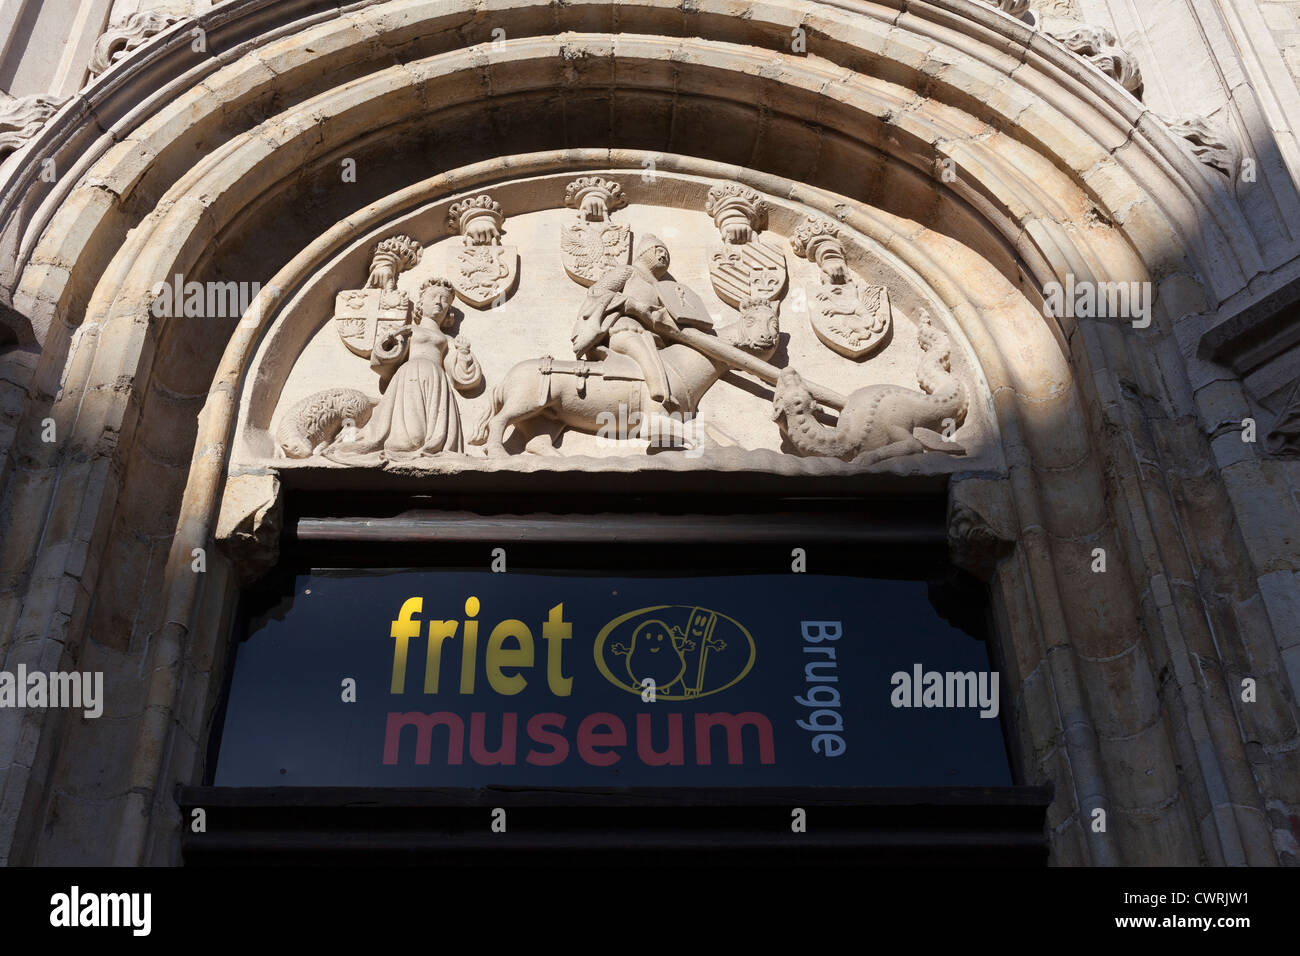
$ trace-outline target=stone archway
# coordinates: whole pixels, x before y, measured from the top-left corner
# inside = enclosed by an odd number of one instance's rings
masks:
[[[31,344],[25,373],[48,401],[28,417],[50,417],[73,440],[56,448],[17,446],[4,563],[17,577],[2,606],[12,652],[55,663],[66,652],[96,662],[133,708],[119,726],[137,754],[129,768],[90,758],[71,768],[58,755],[92,749],[90,732],[48,716],[23,723],[31,770],[10,770],[2,798],[26,820],[105,809],[119,822],[109,861],[170,860],[174,851],[170,782],[195,777],[232,568],[218,560],[202,578],[191,571],[192,551],[212,545],[245,378],[260,340],[279,314],[269,293],[253,306],[260,323],[160,324],[148,318],[155,285],[178,273],[199,280],[257,280],[293,299],[323,264],[360,236],[383,232],[419,203],[472,186],[567,171],[643,170],[648,158],[666,175],[734,181],[839,223],[920,276],[961,332],[984,380],[1003,467],[951,476],[954,551],[989,575],[1016,685],[1022,759],[1029,775],[1058,785],[1050,823],[1058,862],[1273,862],[1265,802],[1287,793],[1274,770],[1250,767],[1237,726],[1263,718],[1233,712],[1227,678],[1268,630],[1244,628],[1209,671],[1191,668],[1214,644],[1193,569],[1205,542],[1227,542],[1215,571],[1240,594],[1252,587],[1231,515],[1182,506],[1161,473],[1197,475],[1205,440],[1179,420],[1183,371],[1172,366],[1175,321],[1234,292],[1254,270],[1258,253],[1237,238],[1236,213],[1175,138],[1120,87],[1027,27],[969,0],[906,4],[693,4],[687,10],[643,4],[508,5],[488,15],[468,4],[383,3],[321,13],[307,4],[228,3],[206,18],[212,56],[196,64],[178,34],[90,88],[36,143],[66,169],[53,188],[26,181],[6,195],[0,245]],[[1153,282],[1157,290],[1152,328],[1133,332],[1104,320],[1042,319],[1042,287],[1071,278],[1086,282]],[[14,860],[60,860],[73,853],[71,830],[47,844],[2,843]],[[357,191],[335,189],[343,159],[357,161]],[[1104,580],[1089,570],[1098,546],[1111,557]],[[808,53],[788,51],[794,28],[807,31]],[[141,584],[112,598],[114,573]],[[1113,820],[1104,833],[1088,825],[1095,808]],[[1223,494],[1212,481],[1195,487],[1204,502]],[[1000,564],[998,540],[1018,545]],[[166,597],[140,605],[145,589]]]

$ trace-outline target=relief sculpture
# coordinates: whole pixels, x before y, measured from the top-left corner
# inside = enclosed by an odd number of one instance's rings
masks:
[[[925,313],[918,324],[918,340],[925,353],[916,375],[922,391],[886,384],[863,387],[852,393],[843,405],[837,424],[825,426],[815,418],[814,397],[796,370],[789,368],[781,371],[774,396],[772,416],[792,446],[802,455],[833,457],[864,464],[930,450],[960,454],[965,450],[950,437],[964,421],[970,404],[966,386],[951,371],[950,337],[935,326]]]
[[[727,368],[686,344],[670,344],[661,351],[659,341],[689,329],[705,339],[713,323],[699,295],[688,287],[666,278],[670,257],[667,246],[654,235],[643,236],[634,264],[610,271],[592,287],[574,324],[571,341],[577,361],[557,361],[549,356],[517,364],[492,392],[492,403],[471,439],[474,444],[486,442],[489,456],[507,455],[503,441],[505,430],[512,425],[530,441],[548,421],[587,432],[598,431],[601,415],[635,412],[643,438],[656,429],[675,431],[682,421],[666,412],[693,412],[702,396]],[[739,323],[723,329],[717,338],[733,347],[766,356],[776,349],[778,331],[776,309],[762,298],[746,299]],[[530,449],[546,453],[550,445],[540,444]],[[559,431],[551,427],[546,433],[553,439]]]
[[[431,278],[422,285],[414,307],[396,285],[398,273],[419,261],[419,245],[407,237],[393,237],[376,245],[366,290],[339,293],[335,322],[348,349],[370,359],[371,367],[379,374],[381,397],[376,400],[356,388],[333,388],[315,392],[294,405],[277,430],[277,455],[290,458],[320,457],[346,464],[374,464],[377,460],[406,460],[440,454],[464,454],[464,443],[459,411],[453,390],[470,391],[482,382],[482,374],[467,339],[447,337],[452,323],[453,285],[445,278]]]
[[[714,220],[724,242],[712,252],[710,274],[714,290],[720,299],[737,308],[743,299],[760,298],[766,301],[777,300],[786,286],[787,273],[784,254],[773,245],[759,238],[759,234],[766,224],[767,206],[755,191],[736,184],[727,184],[711,188],[705,208]]]
[[[837,227],[831,222],[810,217],[799,228],[791,240],[796,254],[817,265],[822,274],[821,287],[808,295],[810,319],[814,332],[825,345],[845,357],[856,360],[867,357],[885,344],[891,331],[892,313],[888,289],[864,283],[853,276],[847,266]]]
[[[568,184],[565,195],[566,207],[578,209],[577,219],[561,226],[561,252],[566,274],[581,285],[588,288],[609,271],[627,264],[631,250],[632,234],[629,226],[612,222],[610,213],[626,203],[620,184],[598,177],[582,177]]]
[[[789,249],[815,267],[821,283],[808,297],[809,322],[783,332],[779,312],[787,278],[784,239],[761,238],[769,208],[756,191],[735,183],[713,186],[697,207],[694,238],[676,213],[656,217],[654,230],[689,245],[674,276],[668,242],[645,229],[629,262],[636,206],[625,223],[611,223],[611,213],[629,206],[624,184],[597,175],[570,179],[555,215],[518,226],[530,243],[560,231],[560,246],[530,252],[528,282],[516,302],[488,315],[461,316],[451,309],[457,297],[473,306],[498,302],[516,286],[516,250],[501,245],[501,204],[486,194],[451,204],[447,220],[457,234],[433,254],[407,235],[378,241],[364,288],[337,292],[333,326],[350,353],[367,360],[380,394],[358,385],[355,373],[288,405],[274,436],[277,456],[364,467],[447,456],[481,460],[523,455],[554,457],[693,450],[846,461],[861,466],[914,454],[967,455],[955,434],[965,426],[971,400],[944,324],[921,309],[913,339],[890,351],[895,319],[890,287],[863,281],[846,248],[846,226],[804,213],[793,218]],[[456,316],[490,330],[491,389],[466,338],[453,334]],[[423,278],[417,293],[398,288],[399,277],[433,259],[449,264],[451,276]],[[724,304],[719,318],[696,290],[707,280]],[[699,241],[716,228],[722,246]],[[328,370],[333,359],[318,357],[316,368]]]

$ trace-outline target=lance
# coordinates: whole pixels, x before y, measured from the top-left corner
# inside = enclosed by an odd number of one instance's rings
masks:
[[[731,367],[747,371],[770,385],[776,385],[780,369],[743,350],[693,328],[672,329],[661,323],[656,323],[654,331],[664,339],[688,346]],[[822,404],[837,411],[842,411],[846,403],[846,397],[821,385],[805,380],[804,385],[813,398]],[[671,309],[664,309],[671,316]]]

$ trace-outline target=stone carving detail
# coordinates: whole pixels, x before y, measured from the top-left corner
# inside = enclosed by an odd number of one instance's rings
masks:
[[[350,388],[332,388],[314,393],[298,402],[281,421],[276,434],[276,457],[305,458],[320,454],[344,428],[363,425],[369,420],[374,403],[363,391]]]
[[[362,428],[344,427],[321,453],[327,459],[344,463],[369,464],[377,452],[382,460],[407,460],[446,453],[463,455],[464,447],[459,411],[453,389],[469,390],[481,383],[483,377],[466,341],[456,339],[454,352],[449,349],[452,342],[445,333],[451,325],[450,307],[454,294],[450,281],[438,277],[424,282],[410,322],[399,329],[380,345],[386,355],[401,355],[383,393]]]
[[[133,13],[122,26],[107,30],[96,43],[89,68],[92,77],[102,74],[118,61],[123,58],[155,36],[183,19],[182,17],[162,14],[155,12]]]
[[[1266,438],[1265,447],[1270,454],[1281,457],[1300,457],[1300,382],[1297,382],[1287,404],[1277,418]]]
[[[777,300],[785,288],[787,273],[784,255],[774,246],[761,240],[757,235],[766,227],[767,205],[755,191],[734,183],[712,187],[706,202],[706,212],[712,215],[724,242],[712,251],[710,274],[714,291],[721,300],[734,307],[739,307],[742,300],[756,297],[768,301]]]
[[[549,178],[556,203],[520,224],[541,243],[536,264],[550,271],[514,294],[517,300],[490,314],[451,308],[460,294],[456,276],[425,278],[468,249],[501,250],[501,206],[489,195],[473,195],[448,210],[457,235],[443,238],[434,252],[406,234],[386,236],[374,245],[363,288],[336,291],[332,331],[308,315],[292,314],[294,340],[309,343],[292,366],[276,361],[282,384],[267,380],[273,434],[247,418],[235,440],[259,458],[272,448],[282,467],[337,465],[371,469],[401,462],[400,473],[489,468],[488,460],[517,454],[616,457],[667,450],[675,453],[654,467],[689,468],[679,457],[733,462],[753,452],[755,467],[819,472],[840,467],[832,458],[860,465],[925,451],[963,455],[982,447],[983,419],[967,424],[968,388],[952,370],[948,328],[922,311],[899,380],[896,362],[853,363],[886,347],[894,333],[893,307],[917,308],[922,300],[906,283],[906,271],[884,254],[871,267],[876,286],[848,267],[849,227],[825,216],[798,216],[789,241],[809,279],[811,318],[782,334],[779,311],[786,276],[784,255],[778,258],[780,280],[770,282],[761,263],[720,277],[708,242],[717,228],[723,250],[740,251],[759,245],[769,199],[736,183],[696,188],[695,213],[684,213],[681,200],[646,217],[671,235],[687,234],[690,250],[677,262],[665,242],[641,227],[628,262],[603,253],[629,239],[637,220],[619,226],[618,238],[585,259],[578,248],[565,250],[564,278],[552,244],[587,227],[603,231],[626,202],[619,184],[600,176]],[[455,332],[459,321],[478,340],[493,329],[489,389],[470,344]],[[700,296],[700,282],[711,281],[737,302],[734,308]],[[565,317],[556,313],[556,304],[565,294],[581,300]],[[548,470],[548,463],[521,461],[506,467]],[[808,379],[787,368],[788,356],[796,356]],[[473,297],[484,302],[501,287]],[[585,279],[612,259],[589,285]]]
[[[370,360],[374,367],[400,362],[405,353],[406,339],[396,343],[399,350],[396,354],[387,354],[383,348],[377,346],[410,321],[411,303],[406,293],[397,289],[397,276],[419,263],[422,253],[420,244],[407,236],[393,236],[382,241],[374,247],[369,276],[363,289],[342,291],[337,294],[334,319],[336,328],[345,345],[354,353]]]
[[[653,439],[668,447],[683,447],[687,439],[682,421],[662,415],[662,403],[652,396],[644,373],[625,357],[613,352],[600,361],[561,361],[546,357],[517,364],[493,391],[491,406],[476,428],[470,444],[486,444],[489,457],[508,455],[503,441],[506,428],[513,425],[533,452],[553,453],[553,444],[565,427],[595,433],[625,410],[622,418],[635,428],[635,437]],[[682,411],[693,411],[702,395],[730,368],[728,362],[703,353],[698,347],[678,342],[664,348],[661,361]],[[727,348],[766,359],[774,353],[780,336],[777,309],[772,303],[757,297],[744,301],[739,322],[718,330],[719,352]],[[673,322],[674,314],[666,305],[655,310],[657,321]],[[542,433],[550,437],[548,444],[531,442]]]
[[[1030,9],[1030,0],[983,0],[988,4],[1019,20],[1034,25],[1036,21],[1035,15]]]
[[[1186,116],[1167,120],[1171,131],[1187,141],[1194,156],[1202,163],[1224,174],[1235,187],[1241,164],[1241,151],[1235,140],[1227,130],[1212,123],[1206,118],[1197,116]]]
[[[1014,542],[1000,536],[981,515],[967,505],[955,502],[950,509],[948,520],[948,539],[950,558],[953,564],[986,581],[990,579],[998,562],[1012,551]]]
[[[684,285],[664,278],[671,260],[667,246],[655,236],[647,235],[642,239],[634,264],[610,271],[591,288],[574,325],[571,340],[575,356],[580,359],[594,355],[601,346],[632,360],[646,384],[650,401],[666,410],[686,407],[692,399],[678,384],[671,381],[658,349],[655,333],[685,325],[703,329],[712,328],[712,319],[699,295]]]
[[[485,308],[498,299],[503,303],[513,289],[517,275],[519,257],[516,247],[500,245],[503,220],[502,207],[487,194],[452,204],[447,217],[448,226],[463,237],[464,244],[451,265],[451,281],[456,293],[462,301],[476,308]]]
[[[15,151],[36,135],[53,114],[65,103],[68,99],[36,95],[16,98],[0,91],[0,159]]]
[[[1117,38],[1107,28],[1085,25],[1080,25],[1071,29],[1061,29],[1047,33],[1062,43],[1072,52],[1082,57],[1116,81],[1125,89],[1140,99],[1143,85],[1142,75],[1136,60],[1131,54],[1119,47]]]
[[[273,474],[229,475],[224,486],[215,534],[215,538],[229,557],[235,573],[241,583],[248,583],[278,563],[280,534],[283,520],[283,501],[279,479]]]
[[[629,226],[612,222],[609,214],[627,203],[621,185],[598,177],[582,177],[568,184],[565,199],[566,206],[579,210],[577,221],[566,223],[561,227],[561,253],[566,273],[579,284],[589,287],[610,270],[627,264],[632,247],[632,234]]]
[[[816,264],[824,277],[818,290],[808,290],[808,306],[811,325],[819,339],[829,348],[851,359],[860,360],[875,351],[888,339],[892,326],[892,311],[888,290],[881,286],[868,285],[853,277],[847,266],[837,227],[830,221],[809,217],[792,236],[792,246],[796,254]]]
[[[923,312],[918,325],[918,341],[925,354],[916,373],[922,392],[886,383],[856,389],[846,400],[835,427],[824,426],[814,415],[814,395],[794,368],[782,369],[774,394],[772,416],[791,445],[800,455],[833,457],[865,464],[930,450],[964,455],[961,445],[934,432],[941,429],[950,437],[965,420],[969,404],[967,390],[959,378],[951,373],[949,337]]]
[[[545,454],[565,427],[598,432],[605,414],[630,420],[635,412],[638,437],[648,437],[650,431],[666,430],[672,446],[680,446],[684,439],[681,417],[671,418],[667,411],[692,412],[703,394],[727,370],[688,346],[674,344],[660,352],[659,336],[673,341],[688,333],[704,338],[713,321],[697,292],[665,277],[671,260],[667,246],[653,234],[644,236],[633,264],[612,270],[591,287],[572,330],[571,341],[577,361],[556,361],[549,356],[517,364],[493,391],[490,406],[471,439],[472,445],[486,442],[489,457],[509,454],[503,443],[505,429],[512,425],[530,442],[539,434],[536,424],[559,426],[546,428],[551,440],[536,447]],[[777,345],[775,308],[755,309],[765,300],[746,300],[751,309],[723,342],[736,348],[772,352]],[[532,423],[540,415],[548,421]]]
[[[386,460],[403,460],[446,453],[464,453],[459,413],[453,390],[468,391],[479,387],[483,375],[467,339],[446,336],[452,322],[450,307],[456,293],[449,279],[433,278],[423,283],[415,306],[397,284],[399,273],[418,265],[423,251],[419,243],[405,235],[386,238],[375,246],[365,289],[340,291],[336,299],[335,325],[348,350],[367,359],[380,377],[381,398],[374,399],[356,388],[332,388],[315,392],[293,406],[279,424],[276,435],[276,457],[307,458],[315,456],[350,464],[376,464]]]

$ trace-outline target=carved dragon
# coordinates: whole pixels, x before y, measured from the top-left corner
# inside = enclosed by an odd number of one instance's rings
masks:
[[[922,391],[886,384],[863,387],[850,395],[835,427],[825,426],[814,417],[815,401],[797,371],[792,368],[782,369],[774,391],[772,416],[790,443],[801,455],[831,457],[863,464],[930,450],[962,453],[962,447],[947,439],[925,442],[913,434],[916,429],[942,430],[950,435],[965,419],[970,403],[965,385],[951,371],[949,338],[924,312],[918,324],[918,340],[924,354],[916,373]]]

